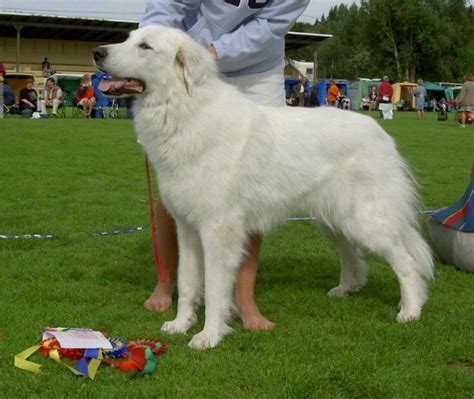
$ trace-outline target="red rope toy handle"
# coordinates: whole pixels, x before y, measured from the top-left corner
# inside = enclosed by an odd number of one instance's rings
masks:
[[[152,240],[154,252],[154,257],[157,274],[159,282],[165,282],[165,273],[161,259],[158,245],[157,236],[157,228],[155,219],[154,208],[154,204],[150,176],[149,165],[146,153],[144,153],[145,158],[145,162],[147,181],[147,185],[149,205],[149,209],[151,226],[152,236]]]

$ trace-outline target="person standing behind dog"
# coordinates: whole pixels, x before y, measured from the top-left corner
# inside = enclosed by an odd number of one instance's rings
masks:
[[[285,106],[284,75],[284,37],[296,20],[307,7],[309,0],[288,1],[284,0],[192,0],[186,1],[152,0],[147,2],[145,15],[141,22],[140,27],[151,24],[157,24],[180,29],[186,32],[196,41],[205,47],[213,54],[222,73],[222,79],[235,86],[250,99],[262,105],[275,106]],[[165,283],[158,282],[156,288],[145,303],[145,307],[151,310],[164,311],[170,307],[175,286],[178,251],[175,224],[160,200],[157,204],[158,230],[158,239],[164,266],[167,274]],[[250,239],[247,257],[241,265],[236,285],[235,296],[244,328],[251,330],[273,328],[273,324],[261,314],[254,300],[254,289],[259,257],[261,237],[256,235]]]
[[[461,123],[460,127],[464,128],[466,119],[466,112],[474,112],[474,88],[473,73],[467,73],[461,91],[456,99],[457,105],[461,106]]]

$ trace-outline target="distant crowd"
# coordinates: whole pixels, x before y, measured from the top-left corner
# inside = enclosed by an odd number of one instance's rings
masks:
[[[0,79],[3,79],[3,111],[12,114],[19,114],[25,117],[59,117],[59,112],[64,111],[66,106],[75,106],[86,120],[93,117],[97,101],[95,93],[91,83],[91,76],[87,74],[83,75],[80,84],[73,96],[73,104],[66,104],[66,97],[71,97],[69,93],[57,84],[53,76],[55,72],[46,56],[41,64],[42,75],[47,80],[40,94],[35,90],[33,79],[27,79],[17,98],[6,80],[6,73],[4,65],[0,61]],[[424,120],[424,113],[427,108],[436,112],[439,120],[446,120],[448,111],[454,109],[459,111],[459,121],[462,128],[467,123],[472,123],[474,116],[474,84],[472,72],[465,75],[465,81],[457,98],[448,100],[445,98],[433,99],[426,103],[427,93],[422,80],[418,80],[418,84],[408,89],[406,99],[399,98],[394,104],[393,99],[394,90],[388,76],[384,76],[378,87],[372,86],[367,94],[362,95],[360,109],[366,111],[378,110],[382,119],[393,119],[393,112],[394,108],[400,111],[411,109],[413,104],[420,120]],[[308,80],[303,78],[291,86],[290,92],[287,93],[286,102],[288,106],[301,107],[318,107],[322,105],[348,110],[352,109],[353,105],[347,89],[337,84],[332,78],[327,85],[310,87]],[[127,110],[129,114],[129,100]]]
[[[34,87],[34,81],[30,79],[25,80],[25,86],[20,91],[18,100],[5,78],[3,84],[3,92],[4,104],[9,114],[19,114],[26,117],[31,117],[35,114],[46,115],[53,117],[58,117],[59,111],[67,106],[65,99],[66,94],[62,88],[56,84],[55,78],[49,77],[43,89],[40,94]],[[96,102],[96,98],[91,83],[90,75],[84,74],[82,78],[79,86],[74,96],[74,106],[80,109],[84,118],[91,119]]]
[[[419,79],[417,84],[413,84],[406,90],[406,98],[399,98],[394,102],[394,91],[388,76],[384,76],[381,83],[377,86],[370,87],[369,91],[363,95],[360,101],[360,109],[364,111],[378,110],[382,119],[393,119],[393,110],[403,111],[412,109],[417,112],[419,120],[423,120],[427,109],[436,112],[438,120],[447,120],[448,111],[459,111],[458,118],[462,128],[467,123],[472,123],[474,116],[474,85],[472,73],[467,73],[459,95],[455,98],[447,99],[443,97],[433,98],[427,102],[427,91],[424,86],[423,80]],[[344,85],[338,85],[332,78],[327,86],[319,84],[311,87],[308,80],[303,78],[291,87],[291,91],[287,95],[286,102],[288,106],[301,107],[318,107],[322,105],[348,110],[353,109],[353,105],[347,89]],[[320,94],[318,90],[325,90]]]

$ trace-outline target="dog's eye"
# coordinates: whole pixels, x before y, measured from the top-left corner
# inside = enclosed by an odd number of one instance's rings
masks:
[[[144,42],[140,44],[139,43],[139,47],[142,49],[147,50],[153,50],[153,49],[150,45],[145,42]]]

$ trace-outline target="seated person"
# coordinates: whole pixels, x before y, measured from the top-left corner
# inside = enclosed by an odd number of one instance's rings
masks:
[[[351,106],[351,103],[350,99],[346,94],[342,99],[342,109],[346,110],[350,110]]]
[[[396,106],[398,111],[405,111],[405,101],[402,99],[400,99],[400,100],[396,102]]]
[[[437,110],[438,108],[437,115],[437,120],[445,121],[448,117],[447,112],[448,112],[448,108],[446,100],[443,97],[438,104],[437,102]]]
[[[40,101],[41,113],[43,114],[47,114],[47,107],[52,107],[52,116],[57,118],[57,111],[62,101],[62,92],[59,86],[57,86],[55,80],[52,78],[48,78],[46,87],[43,93],[43,97]]]
[[[372,105],[368,97],[364,96],[363,98],[362,96],[361,106],[362,110],[370,111],[372,106]]]
[[[3,103],[10,108],[10,113],[12,113],[13,114],[17,112],[16,107],[16,97],[13,91],[9,85],[5,82],[3,84]]]
[[[299,102],[297,97],[295,93],[293,93],[288,97],[286,99],[286,104],[289,106],[298,106],[298,102]]]
[[[448,110],[448,105],[445,99],[446,98],[442,98],[439,103],[438,105],[439,111],[443,112],[447,112]]]
[[[432,99],[430,103],[431,107],[434,112],[438,112],[439,110],[438,104],[436,100],[437,99]]]
[[[19,104],[20,108],[20,112],[24,110],[28,110],[32,113],[36,111],[37,107],[37,103],[38,95],[37,91],[33,87],[33,80],[29,78],[26,82],[25,86],[20,92],[20,100]]]
[[[342,109],[343,109],[343,100],[346,95],[345,93],[341,88],[337,97],[337,108]]]
[[[83,75],[81,83],[76,93],[75,100],[78,107],[82,109],[84,118],[91,118],[91,114],[96,104],[96,100],[92,86],[90,76],[87,74]]]

